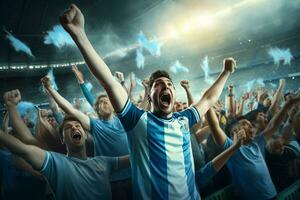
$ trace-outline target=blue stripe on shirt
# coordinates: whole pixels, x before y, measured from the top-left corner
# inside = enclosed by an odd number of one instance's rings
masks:
[[[183,138],[182,150],[184,154],[184,159],[185,171],[187,179],[187,184],[190,197],[193,197],[195,187],[194,183],[196,182],[192,179],[196,178],[194,177],[191,155],[190,137],[190,133],[188,132],[184,132],[184,130],[182,130]]]

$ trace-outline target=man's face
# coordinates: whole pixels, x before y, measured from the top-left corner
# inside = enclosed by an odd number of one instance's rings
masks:
[[[243,119],[244,120],[241,120],[235,125],[234,126],[231,130],[232,135],[237,133],[243,129],[245,131],[246,135],[246,137],[243,144],[247,144],[255,138],[255,134],[256,132],[253,127],[251,123],[247,120]]]
[[[174,105],[174,112],[179,112],[183,110],[183,103],[179,101],[176,101]]]
[[[98,106],[97,104],[98,110],[97,108],[98,112],[97,114],[100,116],[105,116],[110,115],[112,114],[114,110],[112,105],[108,97],[101,97],[99,101],[98,102]]]
[[[272,103],[270,98],[266,98],[263,103],[264,106],[268,108],[269,107],[271,106],[271,102]]]
[[[63,139],[65,143],[68,147],[80,147],[84,145],[85,145],[85,141],[87,138],[87,136],[81,125],[78,121],[70,121],[72,120],[65,122],[63,129]]]
[[[166,116],[172,113],[175,100],[175,89],[172,82],[168,78],[164,77],[160,77],[155,80],[152,86],[150,93],[150,97],[154,112],[155,112],[163,116]]]
[[[264,112],[259,112],[256,117],[256,124],[259,126],[256,128],[263,129],[267,126],[268,122],[268,118],[267,118],[266,114],[262,113]]]

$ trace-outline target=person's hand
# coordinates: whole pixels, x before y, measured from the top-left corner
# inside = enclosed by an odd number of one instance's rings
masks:
[[[21,95],[18,89],[10,91],[4,93],[4,101],[7,107],[8,106],[16,106],[21,100]]]
[[[268,99],[268,95],[267,91],[265,91],[261,88],[262,89],[258,89],[257,92],[257,98],[258,102],[263,103],[263,102],[267,97]]]
[[[40,115],[43,119],[46,119],[48,116],[48,111],[45,109],[38,109],[38,111]]]
[[[124,74],[122,72],[116,71],[115,74],[116,79],[117,78],[120,83],[124,83]]]
[[[285,86],[286,82],[285,79],[280,79],[279,84],[281,86]]]
[[[180,83],[183,88],[185,89],[189,89],[190,85],[189,87],[189,81],[187,80],[182,80]]]
[[[51,84],[50,78],[47,76],[46,76],[42,78],[41,81],[45,89],[47,89],[47,90],[51,88],[52,87]]]
[[[240,131],[234,134],[233,143],[233,144],[235,147],[239,147],[243,144],[245,139],[246,139],[246,134],[244,129],[241,129]]]
[[[243,102],[244,101],[250,98],[250,96],[249,92],[246,92],[242,97]]]
[[[84,17],[80,10],[75,4],[71,4],[71,5],[60,17],[60,23],[69,34],[75,36],[84,32]]]
[[[235,71],[236,67],[236,61],[232,58],[226,58],[225,60],[224,58],[223,65],[223,69],[226,73],[227,72],[233,73]]]
[[[76,65],[72,65],[72,70],[76,77],[79,83],[82,84],[84,83],[84,77],[82,73],[78,68]]]

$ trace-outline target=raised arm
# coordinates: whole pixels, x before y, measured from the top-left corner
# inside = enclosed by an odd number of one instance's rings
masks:
[[[76,65],[72,65],[72,70],[80,86],[82,92],[88,102],[92,107],[94,106],[95,98],[93,94],[89,91],[85,83],[83,74],[82,73],[78,68]]]
[[[181,85],[184,89],[185,90],[188,102],[188,106],[191,106],[194,102],[192,94],[190,88],[189,81],[187,80],[182,80],[180,83]]]
[[[109,68],[97,53],[91,44],[86,35],[84,28],[84,17],[80,10],[73,3],[68,10],[66,10],[64,14],[60,17],[60,21],[65,30],[70,34],[74,41],[77,45],[87,64],[90,70],[97,79],[102,85],[105,89],[116,112],[121,112],[128,98],[128,96],[126,92],[119,82],[114,79],[112,74]]]
[[[49,124],[49,122],[47,120],[48,115],[47,110],[43,109],[41,109],[37,108],[38,116],[37,125],[39,125],[41,133],[47,132],[50,133],[53,138],[57,138],[58,135],[57,132],[53,126]]]
[[[125,82],[124,75],[122,72],[118,71],[116,71],[115,74],[115,76],[119,82],[125,90],[130,97],[129,93],[129,90],[126,86]]]
[[[227,104],[228,110],[228,116],[232,116],[235,117],[236,110],[235,103],[235,97],[234,92],[233,85],[229,85],[228,88],[228,93],[227,100],[228,106]]]
[[[130,73],[130,85],[128,91],[128,95],[131,100],[134,100],[133,92],[136,87],[136,79],[135,81],[133,73]]]
[[[63,114],[61,110],[60,110],[58,105],[53,98],[49,93],[46,89],[46,92],[49,103],[49,106],[53,113],[53,115],[58,124],[61,124],[63,120],[64,115]]]
[[[275,114],[275,115],[268,124],[264,131],[263,132],[264,135],[266,140],[270,139],[275,132],[283,122],[289,110],[296,104],[300,102],[300,95],[295,96],[297,97],[292,97],[292,98],[288,100],[278,113]]]
[[[5,134],[1,129],[0,132],[0,143],[10,151],[14,154],[21,157],[29,163],[31,164],[34,169],[39,170],[41,169],[44,161],[45,155],[45,151],[33,145],[28,145],[23,143],[19,140],[13,136],[9,134]]]
[[[217,116],[215,112],[211,107],[206,114],[206,118],[212,133],[214,139],[217,145],[224,146],[224,142],[225,143],[227,137],[223,130],[221,128],[219,124],[219,122]]]
[[[4,97],[4,101],[7,108],[9,114],[10,120],[15,131],[15,136],[23,142],[27,144],[35,145],[40,147],[40,143],[32,134],[21,118],[18,110],[17,109],[17,105],[20,101],[21,99],[21,95],[18,89],[17,90],[13,90],[8,92],[5,92]]]
[[[272,102],[270,107],[268,111],[273,116],[275,115],[276,111],[278,111],[280,101],[283,97],[283,93],[285,86],[285,79],[280,79],[279,84],[279,86],[274,95],[272,99]]]
[[[88,116],[78,110],[74,108],[72,104],[69,102],[63,97],[55,90],[51,86],[49,77],[46,76],[41,79],[41,80],[45,88],[48,92],[53,98],[62,110],[69,115],[71,115],[77,118],[81,123],[86,130],[90,130],[90,120]]]
[[[243,114],[245,102],[248,98],[249,100],[249,93],[248,92],[246,93],[242,96],[241,101],[238,112],[237,113],[237,117],[244,115]]]
[[[221,73],[217,79],[212,85],[204,94],[200,100],[200,101],[196,103],[195,107],[196,107],[201,117],[202,116],[218,101],[218,100],[221,94],[225,84],[231,72],[232,73],[233,73],[236,67],[236,63],[234,59],[232,58],[228,58],[224,60],[223,69]]]
[[[150,110],[149,106],[150,106],[148,97],[150,90],[149,85],[149,81],[148,79],[144,79],[142,82],[142,83],[144,87],[144,95],[141,103],[139,107],[142,109],[144,109],[146,111]]]
[[[219,171],[226,163],[229,159],[242,144],[244,139],[245,139],[246,135],[244,131],[245,130],[242,130],[235,134],[234,133],[233,143],[231,146],[217,156],[212,160],[212,163],[216,171]]]

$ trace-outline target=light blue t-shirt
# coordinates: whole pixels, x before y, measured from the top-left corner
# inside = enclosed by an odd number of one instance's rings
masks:
[[[277,194],[275,187],[271,179],[270,174],[259,146],[257,141],[264,140],[263,135],[259,135],[254,141],[247,145],[242,145],[232,156],[227,162],[227,166],[230,172],[231,172],[233,185],[236,191],[242,195],[244,199],[254,200],[265,200],[270,199],[276,196]],[[227,138],[225,143],[223,147],[225,149],[229,148],[233,142],[230,138]],[[260,143],[263,144],[263,142]]]
[[[128,100],[121,113],[119,113],[119,117],[128,136],[128,140],[130,148],[130,158],[132,169],[132,173],[133,191],[134,199],[187,199],[201,199],[196,189],[194,165],[190,139],[190,128],[201,119],[196,108],[191,107],[181,112],[175,113],[168,119],[159,118],[150,112],[147,112],[138,108]]]
[[[212,161],[211,161],[207,163],[206,163],[203,167],[196,171],[196,176],[195,176],[197,184],[199,188],[199,189],[204,188],[207,184],[213,177],[217,172],[213,165]]]
[[[57,200],[78,200],[111,199],[111,192],[109,178],[110,174],[113,169],[117,168],[118,162],[118,158],[114,157],[95,157],[84,160],[72,157],[67,157],[66,155],[53,152],[46,152],[45,158],[41,172],[47,179],[54,193]]]
[[[115,157],[124,156],[129,154],[128,146],[128,142],[127,135],[120,121],[117,117],[114,117],[110,120],[90,119],[90,125],[91,133],[94,139],[95,153],[96,156],[106,156]],[[117,181],[127,179],[131,177],[131,171],[130,167],[119,171],[112,173],[110,180],[113,181]]]

